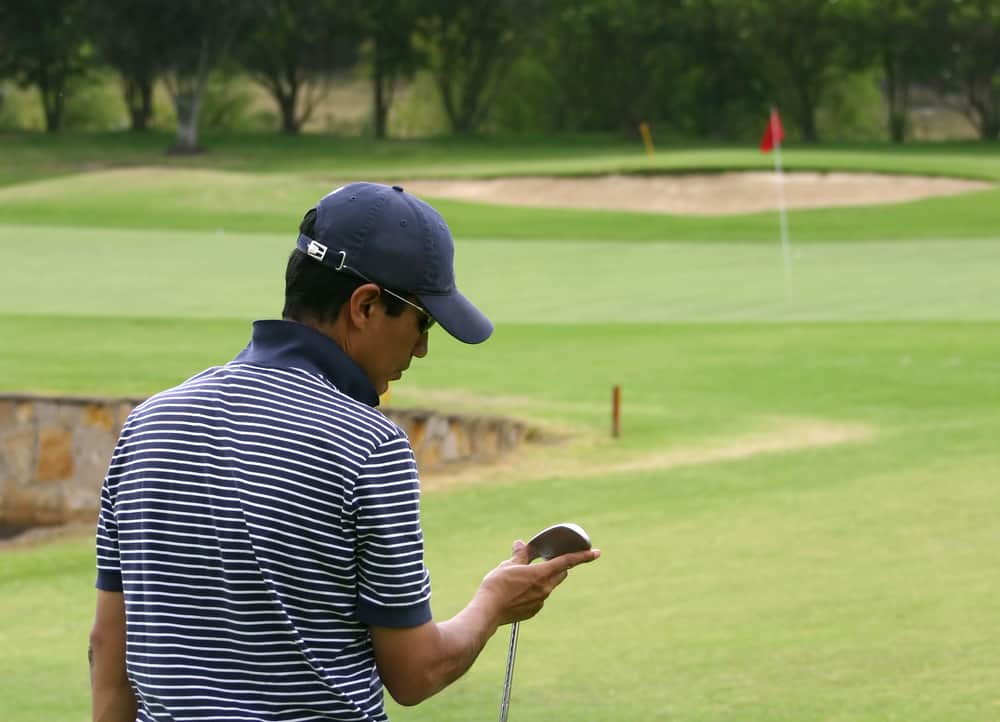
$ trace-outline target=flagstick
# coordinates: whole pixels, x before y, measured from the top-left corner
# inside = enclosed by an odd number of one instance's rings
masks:
[[[777,187],[779,210],[780,228],[784,265],[784,280],[786,301],[791,301],[791,261],[788,231],[787,215],[781,154],[781,141],[777,140],[774,144],[775,169],[777,178]]]

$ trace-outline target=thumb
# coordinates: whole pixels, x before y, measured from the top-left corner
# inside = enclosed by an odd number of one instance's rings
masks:
[[[513,543],[512,550],[512,561],[517,563],[526,564],[531,562],[527,544],[522,540],[517,540]]]

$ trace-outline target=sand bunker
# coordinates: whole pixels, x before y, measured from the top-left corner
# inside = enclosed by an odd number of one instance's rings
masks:
[[[593,177],[519,177],[472,180],[415,180],[402,183],[408,190],[421,196],[511,205],[556,208],[583,208],[663,213],[685,215],[725,215],[774,210],[777,203],[778,186],[774,172],[727,172],[715,174],[666,175],[656,176],[616,175]],[[991,183],[951,178],[837,172],[825,173],[797,172],[784,175],[784,193],[788,208],[814,208],[838,206],[855,206],[902,202],[937,196],[953,195],[992,188]]]

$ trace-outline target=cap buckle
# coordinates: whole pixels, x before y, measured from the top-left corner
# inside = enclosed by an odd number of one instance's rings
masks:
[[[310,240],[306,250],[307,254],[308,255],[316,260],[323,261],[327,252],[327,246],[319,243],[314,240]]]

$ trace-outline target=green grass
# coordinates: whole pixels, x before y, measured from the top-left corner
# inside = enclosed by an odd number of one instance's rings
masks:
[[[552,322],[566,323],[687,321],[692,322],[749,321],[1000,320],[1000,290],[995,270],[1000,264],[1000,244],[995,240],[921,240],[859,243],[817,242],[793,247],[788,296],[779,244],[662,242],[460,242],[457,249],[457,279],[498,323]],[[0,264],[10,275],[0,287],[0,312],[8,314],[157,318],[251,319],[279,313],[283,265],[294,240],[289,234],[256,234],[110,230],[0,225]]]
[[[118,167],[150,166],[218,169],[256,173],[307,172],[352,179],[389,172],[418,177],[491,177],[524,174],[582,175],[612,172],[678,172],[765,168],[773,167],[771,157],[758,151],[753,143],[723,146],[698,142],[661,146],[654,157],[647,157],[639,141],[601,135],[519,136],[504,138],[455,137],[381,141],[313,135],[294,137],[256,133],[206,133],[201,137],[208,152],[194,156],[168,156],[164,151],[174,140],[168,133],[64,133],[55,138],[43,133],[0,132],[0,155],[6,159],[0,177],[4,183],[18,183],[28,179]],[[1000,180],[1000,147],[996,144],[965,142],[897,145],[885,144],[829,144],[817,146],[786,146],[786,168],[805,170],[856,170],[943,175]]]
[[[293,233],[303,213],[347,174],[357,177],[394,182],[432,174],[433,165],[392,165],[387,160],[366,170],[329,169],[265,174],[176,167],[143,167],[87,172],[0,187],[0,224],[33,224],[75,227]],[[777,235],[777,213],[767,212],[718,217],[700,217],[593,210],[522,208],[448,200],[435,201],[459,239],[634,241],[773,241]],[[790,235],[795,242],[984,238],[994,237],[1000,220],[1000,187],[961,195],[898,204],[789,211]],[[946,167],[940,157],[913,154],[873,155],[863,164],[855,151],[788,151],[789,160],[803,154],[802,167],[851,167],[852,161],[867,169],[913,168],[938,173]],[[760,159],[745,150],[711,151],[664,152],[665,161],[637,158],[645,171],[698,167],[762,167]],[[973,158],[944,156],[955,166],[989,180],[1000,180],[1000,155],[985,152]],[[608,159],[600,155],[573,159],[582,173],[628,170],[607,165]],[[525,173],[553,172],[563,161],[558,159],[511,171]],[[455,165],[446,166],[453,173],[483,168],[460,155]]]
[[[436,617],[454,613],[517,537],[562,519],[581,522],[606,554],[595,566],[577,570],[521,635],[510,718],[528,720],[943,722],[996,719],[1000,684],[997,546],[1000,409],[1000,238],[995,190],[969,196],[875,209],[793,213],[792,294],[786,295],[772,217],[698,221],[623,214],[497,209],[469,204],[439,204],[458,233],[459,284],[499,322],[494,339],[470,348],[434,333],[429,358],[417,361],[393,391],[393,403],[500,411],[572,431],[574,440],[525,452],[523,465],[492,482],[425,492],[424,521]],[[715,167],[770,162],[750,150],[695,148],[647,160],[613,139],[526,140],[512,146],[473,140],[370,146],[313,137],[301,143],[219,136],[210,154],[191,160],[160,157],[156,138],[0,136],[16,165],[11,180],[64,177],[0,190],[0,389],[146,395],[233,356],[245,342],[250,319],[277,313],[282,264],[301,213],[343,168],[391,173],[594,172],[614,166]],[[0,554],[0,608],[1,628],[0,696],[5,722],[87,719],[86,636],[93,605],[92,541],[81,538]],[[994,145],[803,149],[800,160],[848,168],[951,173],[1000,179]],[[465,679],[421,707],[390,710],[395,721],[486,719],[497,714],[507,641],[503,630]],[[854,441],[706,461],[705,453],[818,428],[864,430]],[[106,148],[105,165],[169,165],[178,175],[151,174],[150,184],[116,182],[114,174],[73,175]],[[623,437],[608,439],[610,387],[624,387]]]
[[[557,518],[578,519],[606,551],[598,565],[578,571],[522,635],[514,702],[519,719],[884,720],[988,719],[995,705],[996,589],[1000,574],[992,560],[1000,535],[992,517],[997,501],[998,355],[997,324],[894,324],[507,326],[483,353],[445,343],[399,388],[445,389],[523,397],[525,411],[571,422],[592,436],[592,447],[577,452],[596,466],[604,458],[715,443],[783,418],[865,423],[878,432],[872,441],[657,472],[546,477],[425,495],[425,524],[438,616],[454,612],[515,535],[526,535]],[[75,544],[4,555],[4,578],[14,585],[3,611],[37,621],[8,629],[6,642],[19,663],[8,672],[20,721],[66,710],[67,686],[82,706],[83,648],[92,575],[88,539]],[[461,720],[493,713],[502,679],[504,640],[501,633],[465,680],[424,707],[395,711],[395,719]],[[625,450],[597,436],[607,421],[606,394],[612,380],[625,383]],[[225,336],[190,362],[217,363],[239,335],[235,322],[190,321],[187,328]],[[180,336],[180,323],[152,349],[143,345],[158,334],[137,335],[131,354],[185,365],[165,352]],[[41,668],[60,674],[60,696],[42,704],[52,689],[31,681]],[[31,644],[47,618],[61,620],[45,645]],[[22,708],[20,689],[32,690]]]
[[[87,638],[94,611],[94,590],[93,551],[90,544],[77,541],[64,541],[21,552],[0,552],[0,591],[3,622],[0,626],[0,643],[8,652],[0,657],[0,670],[3,718],[12,722],[39,722],[58,719],[63,722],[90,721]]]

